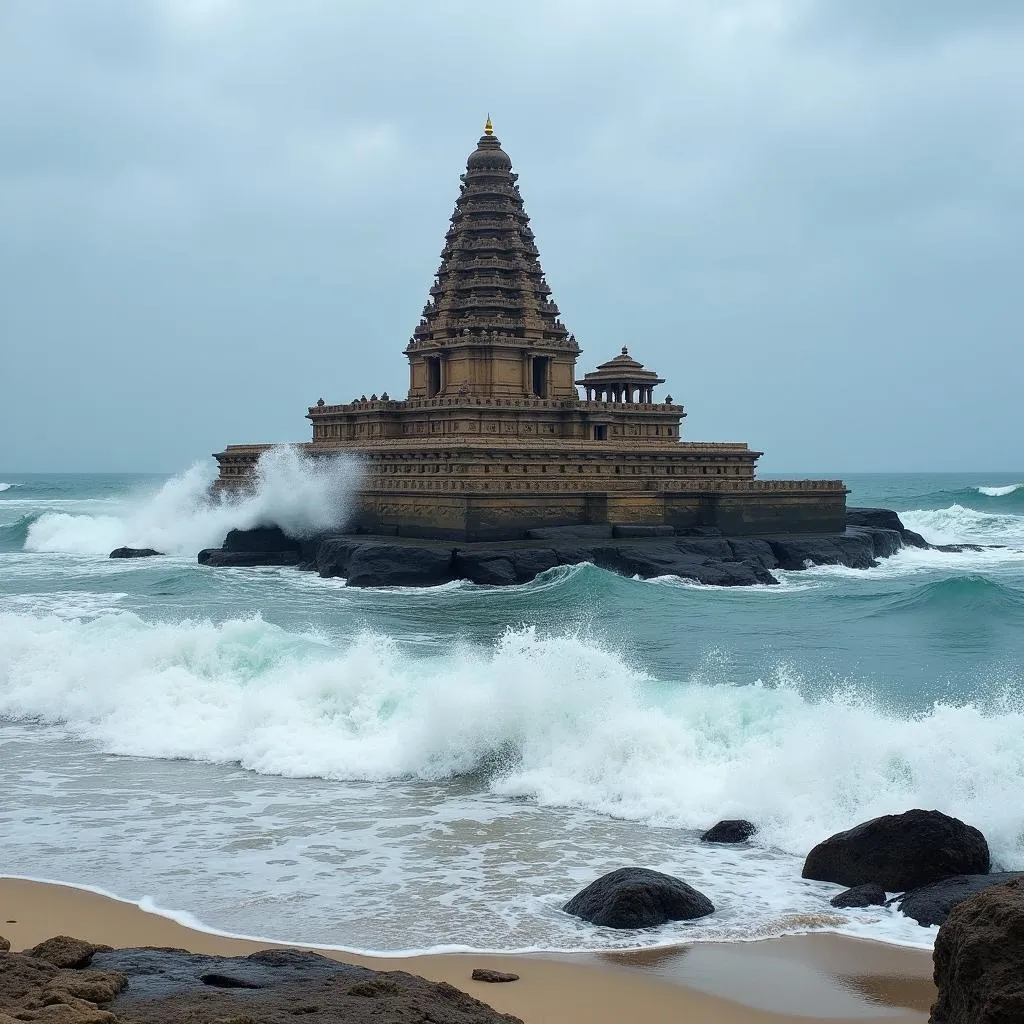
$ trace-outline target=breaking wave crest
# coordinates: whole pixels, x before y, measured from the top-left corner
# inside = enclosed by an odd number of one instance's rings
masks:
[[[613,649],[578,634],[543,636],[530,627],[508,631],[491,645],[463,644],[440,656],[422,657],[378,632],[364,632],[339,645],[317,635],[290,633],[256,618],[150,624],[129,612],[81,620],[0,615],[0,717],[57,726],[116,754],[234,763],[267,775],[363,780],[477,778],[494,793],[651,823],[697,828],[721,817],[746,817],[760,825],[764,841],[800,856],[823,836],[863,819],[916,806],[941,808],[984,829],[1001,867],[1024,867],[1018,796],[1024,781],[1024,712],[1011,695],[988,706],[939,704],[918,715],[901,714],[877,701],[842,692],[811,699],[782,670],[774,683],[716,684],[704,676],[678,681],[652,680]]]
[[[977,491],[983,495],[990,497],[1004,497],[1015,493],[1024,488],[1024,484],[1018,483],[1002,486],[978,486]]]
[[[18,485],[10,483],[0,481],[0,492],[3,492],[12,489]]]
[[[312,459],[293,447],[283,446],[270,449],[260,457],[254,488],[237,494],[210,491],[216,471],[210,463],[199,463],[163,484],[157,491],[119,504],[109,513],[46,512],[28,524],[24,547],[31,551],[105,555],[118,546],[147,547],[172,555],[195,555],[201,548],[220,545],[229,529],[277,525],[295,537],[342,527],[348,518],[361,476],[360,463],[351,456]]]
[[[956,543],[1000,544],[1015,546],[1024,546],[1024,516],[1006,513],[982,511],[958,503],[947,507],[935,509],[917,509],[901,512],[900,516],[905,526],[924,535],[927,540],[935,544]]]

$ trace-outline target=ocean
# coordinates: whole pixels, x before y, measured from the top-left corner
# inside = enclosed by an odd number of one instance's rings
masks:
[[[826,835],[882,813],[934,806],[984,830],[997,868],[1024,870],[1024,473],[847,475],[851,504],[891,507],[930,541],[1002,545],[960,555],[908,549],[869,571],[824,567],[779,575],[780,587],[713,589],[672,578],[636,581],[585,565],[556,569],[519,588],[355,589],[290,568],[212,570],[195,564],[198,548],[219,544],[226,530],[271,517],[293,529],[327,527],[358,484],[358,470],[344,462],[315,476],[286,451],[245,502],[219,505],[206,496],[213,468],[201,464],[177,476],[0,474],[0,873],[90,886],[217,931],[365,951],[602,949],[764,937],[820,929],[928,947],[935,934],[887,908],[835,912],[827,901],[840,887],[800,880],[803,855]],[[718,909],[708,918],[637,933],[597,928],[562,914],[560,905],[601,872],[631,863],[668,871],[708,894]],[[729,816],[750,818],[761,830],[749,847],[700,845],[700,831]],[[165,557],[121,562],[106,555],[121,544],[158,547]]]

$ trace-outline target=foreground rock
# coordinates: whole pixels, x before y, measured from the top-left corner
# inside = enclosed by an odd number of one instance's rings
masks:
[[[744,819],[732,819],[720,821],[700,836],[700,842],[719,844],[738,844],[746,841],[758,832],[756,826]]]
[[[912,890],[899,899],[898,905],[901,912],[924,926],[941,925],[956,906],[985,889],[1024,877],[1023,872],[1004,872],[998,873],[953,876]]]
[[[162,552],[149,548],[141,548],[121,547],[111,551],[108,557],[117,559],[122,558],[142,558],[162,555]]]
[[[522,584],[553,568],[588,562],[619,574],[644,578],[671,576],[713,586],[775,585],[774,569],[800,570],[812,565],[839,565],[868,569],[906,545],[928,546],[920,536],[905,529],[894,511],[880,509],[851,509],[848,529],[840,535],[749,538],[723,538],[710,528],[695,528],[680,534],[666,526],[603,525],[531,529],[519,540],[492,542],[461,542],[356,533],[297,539],[274,527],[230,531],[222,547],[199,552],[199,563],[214,567],[288,565],[316,570],[322,577],[343,577],[352,586],[432,586],[460,579],[491,587]]]
[[[477,968],[472,971],[471,976],[472,980],[490,983],[509,983],[519,980],[520,975],[513,973],[484,968]]]
[[[326,1024],[392,1024],[432,1021],[436,1024],[522,1024],[517,1018],[502,1014],[446,983],[434,983],[404,972],[377,972],[299,950],[266,950],[244,957],[200,956],[178,950],[141,948],[95,952],[91,970],[67,970],[28,954],[5,953],[0,964],[0,1019],[70,1024],[192,1024],[202,1022],[256,1024],[303,1019]]]
[[[24,954],[5,952],[0,960],[0,1020],[40,1021],[52,1024],[112,1024],[116,1018],[106,1007],[127,984],[127,976],[115,971],[77,970],[63,969],[48,961]]]
[[[990,856],[987,841],[980,831],[938,811],[914,809],[899,815],[882,816],[830,837],[814,848],[807,856],[802,873],[804,878],[833,882],[851,887],[871,883],[879,885],[888,892],[903,892],[957,874],[987,874],[990,869]]]
[[[648,869],[634,867],[615,870],[597,879],[570,900],[563,908],[565,912],[597,925],[622,929],[655,927],[669,921],[695,919],[714,913],[714,905],[707,897],[678,878]]]
[[[98,945],[79,939],[63,935],[50,938],[26,951],[25,955],[42,960],[62,968],[83,968],[90,964],[95,953],[110,949],[110,947]]]
[[[848,889],[832,898],[829,902],[833,906],[839,908],[860,908],[887,904],[887,893],[882,887],[876,884],[865,884]]]
[[[955,906],[939,930],[934,949],[934,979],[938,992],[929,1020],[931,1024],[1016,1024],[1024,1019],[1024,880],[1017,880],[988,888]]]

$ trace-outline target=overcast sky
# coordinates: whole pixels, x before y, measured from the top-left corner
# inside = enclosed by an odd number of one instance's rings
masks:
[[[516,169],[549,283],[588,369],[628,346],[689,409],[684,431],[693,440],[744,440],[764,452],[763,471],[1024,469],[1024,4],[1017,0],[518,0],[503,4],[414,0],[0,0],[0,471],[178,470],[231,442],[307,440],[307,405],[408,388],[404,348],[426,298],[465,164],[489,111]]]

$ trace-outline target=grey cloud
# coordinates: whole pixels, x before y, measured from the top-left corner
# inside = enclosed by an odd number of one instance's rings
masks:
[[[274,3],[184,0],[134,4],[38,2],[5,7],[0,28],[0,325],[6,386],[0,417],[0,469],[175,469],[231,441],[304,439],[307,403],[405,387],[403,347],[426,296],[464,161],[489,108],[516,167],[555,295],[593,365],[624,344],[669,379],[668,391],[688,404],[690,437],[747,440],[766,451],[765,469],[1013,468],[1024,418],[1015,381],[1023,377],[1021,288],[1024,20],[1012,4],[610,3],[519,3],[514,20],[505,9],[476,4]]]

